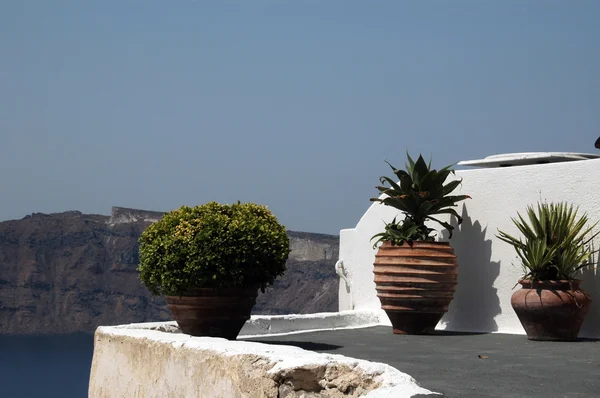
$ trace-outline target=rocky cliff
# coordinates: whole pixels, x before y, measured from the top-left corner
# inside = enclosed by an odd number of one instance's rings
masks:
[[[163,213],[113,207],[112,216],[83,214],[75,211],[55,214],[33,214],[22,219],[0,223],[0,334],[39,334],[93,331],[99,325],[166,320],[172,318],[162,297],[153,297],[139,281],[137,269],[138,259],[138,237],[147,226],[161,217]],[[312,313],[316,312],[337,311],[338,280],[333,269],[339,250],[339,240],[337,236],[295,232],[290,231],[291,252],[285,275],[257,299],[254,314]]]

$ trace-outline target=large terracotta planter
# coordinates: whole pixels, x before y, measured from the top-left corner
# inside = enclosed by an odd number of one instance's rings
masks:
[[[258,288],[219,288],[194,288],[180,296],[167,296],[166,300],[173,317],[178,324],[183,333],[195,336],[201,336],[220,337],[232,340],[236,338],[245,323],[250,317],[252,308],[255,304],[258,293]]]
[[[591,300],[588,294],[579,289],[580,281],[541,281],[519,280],[522,287],[511,296],[511,303],[518,317],[530,340],[569,341],[577,339],[582,324],[589,310]]]
[[[443,315],[447,310],[456,289],[458,273],[457,259],[451,246],[446,242],[413,242],[412,247],[405,243],[400,246],[394,246],[389,242],[385,242],[379,247],[374,265],[375,280],[377,295],[392,324],[394,334],[426,334],[432,332]]]

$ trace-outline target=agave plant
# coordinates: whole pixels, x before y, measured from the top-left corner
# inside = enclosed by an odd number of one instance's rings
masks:
[[[393,179],[385,176],[380,177],[381,186],[375,187],[385,196],[381,198],[370,198],[371,201],[378,202],[395,208],[401,211],[405,217],[401,223],[397,222],[395,217],[392,222],[386,224],[384,232],[374,235],[372,239],[378,238],[374,245],[382,241],[390,241],[395,245],[400,245],[406,241],[410,244],[414,241],[434,241],[433,229],[426,226],[425,222],[429,220],[439,223],[449,231],[449,236],[452,237],[453,226],[433,216],[448,214],[455,216],[460,224],[463,220],[454,208],[457,203],[470,197],[466,195],[450,195],[460,184],[462,180],[455,180],[445,183],[449,175],[454,173],[451,165],[439,170],[431,169],[431,161],[427,164],[421,155],[416,162],[407,154],[406,170],[397,169],[388,162],[386,162],[392,169],[397,179],[398,183]]]
[[[513,246],[521,260],[525,274],[524,279],[541,280],[573,280],[577,271],[589,265],[590,259],[595,252],[590,245],[591,240],[599,233],[590,234],[597,223],[587,228],[588,218],[586,214],[578,218],[578,209],[567,203],[550,204],[544,203],[538,203],[536,212],[533,206],[527,206],[527,213],[529,223],[517,212],[517,219],[510,218],[523,235],[524,240],[518,239],[500,230],[497,237],[503,241]]]

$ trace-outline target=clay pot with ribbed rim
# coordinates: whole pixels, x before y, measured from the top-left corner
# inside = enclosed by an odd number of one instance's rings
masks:
[[[588,294],[579,288],[581,280],[565,281],[542,281],[520,280],[521,288],[514,293],[511,298],[511,304],[530,340],[551,341],[569,341],[576,340],[580,329],[589,310],[591,299]]]
[[[378,249],[374,265],[374,277],[377,294],[382,306],[390,319],[395,334],[427,334],[432,332],[441,318],[447,311],[456,289],[458,273],[458,265],[456,255],[448,242],[437,242],[415,241],[412,246],[407,243],[397,246],[386,240]]]
[[[249,319],[258,294],[258,287],[253,288],[192,288],[180,296],[166,296],[166,301],[173,316],[183,333],[195,336],[219,337],[231,340],[235,340],[245,323]]]

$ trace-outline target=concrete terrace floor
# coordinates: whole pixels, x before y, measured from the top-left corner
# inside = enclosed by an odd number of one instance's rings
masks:
[[[443,333],[426,336],[394,335],[390,327],[378,326],[369,328],[306,333],[283,336],[263,336],[247,340],[275,344],[294,345],[308,350],[343,355],[373,361],[386,363],[414,377],[421,386],[449,397],[600,397],[600,340],[582,340],[575,342],[534,342],[521,335]]]

